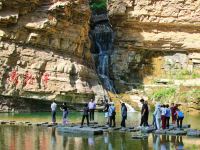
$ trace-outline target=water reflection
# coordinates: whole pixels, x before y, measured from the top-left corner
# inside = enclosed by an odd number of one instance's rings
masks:
[[[52,128],[51,138],[52,150],[56,150],[56,132],[55,134],[56,128]]]
[[[180,150],[184,150],[183,137],[181,136],[176,136],[160,135],[152,135],[153,139],[153,149],[156,150],[175,150],[173,149]]]
[[[139,150],[182,150],[200,150],[200,138],[191,138],[184,136],[174,136],[158,135],[154,135],[150,134],[148,139],[144,140],[135,140],[131,138],[132,134],[130,133],[117,133],[119,132],[105,133],[100,136],[86,136],[88,135],[83,136],[75,134],[68,134],[58,133],[55,128],[30,127],[26,126],[0,126],[0,150],[95,150],[126,150],[130,149]]]

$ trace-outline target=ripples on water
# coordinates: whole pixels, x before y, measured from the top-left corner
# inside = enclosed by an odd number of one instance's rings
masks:
[[[58,133],[55,128],[36,127],[26,126],[8,126],[0,125],[0,150],[131,150],[129,149],[138,150],[174,150],[178,149],[191,150],[200,150],[200,138],[191,138],[184,136],[183,137],[177,136],[165,136],[167,135],[158,136],[150,134],[147,140],[135,140],[131,139],[132,133],[105,133],[101,136],[81,136],[70,134],[66,134]],[[0,114],[1,119],[6,120],[24,120],[29,121],[35,120],[35,122],[51,120],[48,113],[35,113],[33,114],[13,114],[15,115],[7,114]],[[138,113],[130,113],[129,116],[128,125],[138,125],[139,121],[139,117]],[[70,119],[74,122],[79,122],[80,118],[81,118],[80,113],[71,113]],[[99,113],[95,115],[97,120],[102,123],[104,122],[103,113]],[[196,118],[194,116],[185,119],[185,121],[189,120],[191,122],[192,120],[194,124],[197,119],[199,122],[199,117]],[[56,118],[61,122],[61,117]],[[120,118],[117,119],[120,120]]]

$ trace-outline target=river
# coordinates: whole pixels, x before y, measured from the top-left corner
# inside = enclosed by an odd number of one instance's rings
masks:
[[[185,136],[181,137],[175,136],[157,136],[150,134],[147,140],[135,140],[130,138],[133,133],[121,133],[117,132],[109,133],[105,133],[100,136],[76,136],[72,134],[66,134],[58,133],[55,128],[51,128],[31,126],[2,125],[0,127],[0,150],[127,150],[131,149],[136,150],[174,150],[178,148],[186,150],[200,150],[200,138],[192,138]],[[50,113],[0,113],[0,120],[11,120],[22,121],[39,122],[43,122],[50,121],[51,119]],[[189,123],[194,128],[200,129],[200,116],[196,115],[189,116],[187,113],[183,123]],[[136,112],[134,113],[129,113],[128,115],[127,126],[138,126],[140,117],[140,113]],[[80,122],[81,116],[81,112],[70,112],[69,122]],[[95,113],[95,120],[102,124],[104,123],[104,113]],[[57,113],[57,121],[61,123],[61,113]],[[117,115],[117,124],[119,127],[120,121],[120,115]]]

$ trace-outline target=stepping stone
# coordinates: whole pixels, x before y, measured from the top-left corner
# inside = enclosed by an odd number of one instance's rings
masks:
[[[101,129],[95,129],[87,127],[81,127],[83,128],[77,127],[58,127],[57,130],[59,132],[73,133],[76,134],[76,133],[80,134],[95,135],[99,135],[103,134],[103,130]]]
[[[103,127],[100,129],[108,129],[110,127]]]
[[[14,122],[10,122],[10,125],[14,125],[16,123]]]
[[[113,130],[120,130],[122,128],[120,127],[114,127]]]
[[[137,132],[141,130],[137,129],[129,129],[126,131],[133,132]]]
[[[168,130],[164,130],[160,129],[162,130],[156,130],[155,129],[154,134],[166,134],[166,131],[170,131]]]
[[[132,139],[147,139],[148,137],[148,135],[134,135],[133,134]]]
[[[25,124],[29,124],[31,122],[26,121],[28,122],[25,122]]]
[[[1,124],[6,124],[10,122],[4,121],[2,121]]]
[[[187,131],[187,136],[198,137],[200,137],[200,130],[190,129]]]
[[[192,126],[189,124],[183,124],[185,125],[182,125],[182,128],[186,129],[184,128],[190,128]]]
[[[122,128],[118,131],[122,132],[126,132],[127,130],[127,128]]]
[[[43,122],[40,124],[48,124],[48,122]]]
[[[188,133],[186,131],[182,130],[169,130],[171,131],[166,131],[166,134],[171,135],[186,135]]]
[[[144,133],[151,133],[156,129],[149,127],[143,127],[142,129],[141,127],[141,132]]]

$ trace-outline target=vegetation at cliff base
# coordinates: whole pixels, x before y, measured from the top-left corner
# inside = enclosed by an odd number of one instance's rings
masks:
[[[91,10],[105,10],[107,7],[107,0],[93,0],[90,2],[90,6]]]
[[[162,102],[169,101],[170,98],[174,97],[174,96],[176,93],[176,88],[172,87],[170,88],[162,88],[154,92],[150,97],[150,98],[155,100],[158,101]]]

